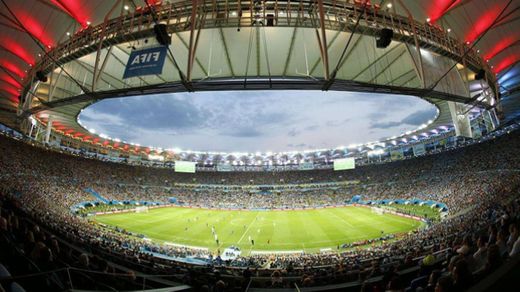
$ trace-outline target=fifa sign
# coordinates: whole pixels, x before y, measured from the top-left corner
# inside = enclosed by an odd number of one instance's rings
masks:
[[[159,46],[140,50],[133,50],[130,55],[124,72],[123,79],[139,76],[161,74],[162,72],[167,52],[167,46]]]

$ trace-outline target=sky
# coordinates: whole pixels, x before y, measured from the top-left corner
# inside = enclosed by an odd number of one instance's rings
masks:
[[[312,149],[331,149],[336,147],[375,141],[413,130],[436,116],[436,107],[417,97],[399,95],[330,91],[224,91],[216,92],[176,93],[129,97],[103,100],[83,110],[79,118],[84,127],[95,130],[96,134],[104,134],[110,137],[145,146],[198,151],[239,152],[262,152],[293,151]]]

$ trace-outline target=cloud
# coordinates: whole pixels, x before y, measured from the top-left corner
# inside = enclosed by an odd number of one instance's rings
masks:
[[[405,125],[419,126],[435,116],[436,110],[435,108],[430,108],[428,109],[420,110],[412,113],[407,116],[400,121],[399,122],[395,121],[379,122],[372,122],[371,127],[373,129],[387,129]]]
[[[335,120],[329,120],[327,121],[326,121],[325,125],[328,127],[336,127],[340,126],[344,124],[344,122]]]
[[[296,144],[291,143],[287,144],[288,147],[295,148],[311,148],[314,146],[310,145],[309,145],[305,143],[300,143]]]
[[[240,138],[246,138],[259,137],[265,134],[262,133],[262,132],[254,128],[244,127],[242,128],[238,128],[225,131],[221,132],[221,134],[228,136]]]
[[[311,148],[317,145],[321,148],[333,148],[339,145],[357,144],[399,134],[413,128],[427,110],[433,108],[430,104],[415,97],[328,91],[238,91],[234,92],[206,92],[166,94],[103,100],[85,109],[80,117],[84,125],[106,135],[149,146],[207,151],[289,151],[293,149],[301,150]],[[431,118],[433,114],[421,121]]]
[[[430,119],[435,116],[436,110],[434,109],[424,109],[426,110],[421,110],[411,114],[403,119],[402,122],[403,124],[416,125],[416,126],[420,125],[424,123]]]
[[[320,129],[320,126],[315,124],[316,125],[311,125],[304,128],[305,131],[314,131],[318,129],[319,127]]]
[[[288,132],[288,136],[289,136],[293,137],[299,135],[300,132],[293,128],[294,129],[292,129]]]
[[[395,127],[402,125],[402,123],[400,122],[391,121],[389,122],[376,122],[371,124],[371,128],[374,129],[387,129]]]
[[[204,123],[204,117],[209,115],[209,112],[197,107],[190,100],[182,98],[173,98],[168,95],[158,95],[154,96],[143,96],[135,97],[134,101],[129,103],[127,99],[122,98],[109,102],[104,101],[95,105],[104,105],[95,107],[98,114],[102,114],[116,116],[124,120],[127,125],[135,128],[152,129],[191,129],[200,126]]]

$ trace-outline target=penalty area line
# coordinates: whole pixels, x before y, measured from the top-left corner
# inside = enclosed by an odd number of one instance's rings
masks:
[[[245,231],[238,241],[237,244],[241,244],[240,243],[248,232],[251,227],[256,220],[259,214],[258,211],[254,219],[252,220],[250,224]]]
[[[354,226],[343,218],[333,212],[329,213],[331,214],[338,218],[342,221],[347,225],[350,227],[355,228]]]

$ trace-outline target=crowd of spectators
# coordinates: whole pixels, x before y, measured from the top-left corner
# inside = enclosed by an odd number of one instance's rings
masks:
[[[40,224],[61,238],[81,246],[102,251],[124,260],[141,264],[157,272],[167,269],[181,269],[186,283],[195,284],[202,278],[193,268],[155,258],[145,251],[154,251],[177,257],[194,257],[208,259],[210,271],[237,276],[242,274],[271,277],[273,288],[288,284],[283,279],[296,277],[301,285],[308,286],[384,275],[388,286],[402,286],[397,271],[417,264],[415,258],[422,258],[421,280],[422,286],[435,285],[461,290],[469,288],[477,278],[491,273],[508,258],[520,253],[518,187],[520,183],[520,157],[517,153],[520,145],[520,138],[517,132],[492,140],[452,151],[420,158],[338,172],[328,170],[291,172],[219,173],[177,174],[170,170],[128,166],[75,157],[31,147],[23,143],[0,136],[0,197],[4,200],[15,201],[22,215],[0,213],[3,230],[15,232],[37,245],[33,231]],[[320,254],[258,255],[224,261],[208,252],[179,247],[153,245],[140,238],[102,226],[93,225],[90,221],[69,212],[71,206],[94,199],[86,188],[93,188],[102,195],[112,200],[137,200],[162,201],[174,196],[181,202],[192,206],[209,207],[271,208],[306,207],[340,204],[360,193],[367,199],[429,199],[447,204],[453,216],[428,228],[402,236],[397,243],[393,241],[374,246]],[[196,188],[180,186],[175,183],[222,185],[275,184],[314,184],[332,181],[357,181],[334,189],[300,190],[293,188],[268,195],[237,190],[224,192],[215,187]],[[25,216],[38,223],[32,229],[17,230],[17,216]],[[52,240],[47,240],[38,250],[45,254],[54,247]],[[432,264],[447,260],[449,265],[441,266]],[[33,245],[25,250],[29,255],[35,249]],[[43,260],[42,266],[51,265]]]

